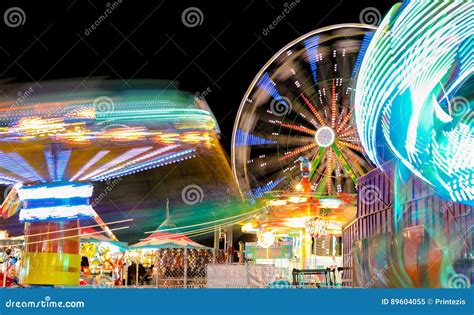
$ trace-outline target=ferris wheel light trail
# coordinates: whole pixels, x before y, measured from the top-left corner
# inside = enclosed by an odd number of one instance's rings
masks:
[[[316,144],[311,144],[297,149],[287,153],[286,152],[284,157],[279,158],[280,161],[285,160],[291,158],[293,158],[299,154],[308,150],[312,149],[316,147]]]
[[[315,116],[319,123],[323,126],[325,126],[325,122],[323,118],[321,116],[316,110],[313,104],[305,97],[303,93],[302,92],[301,96],[306,104],[307,104],[310,109]]]
[[[298,131],[301,131],[306,133],[310,135],[315,135],[316,133],[316,131],[306,128],[307,127],[293,125],[291,124],[282,123],[280,124],[283,128],[284,127]]]
[[[353,115],[353,104],[351,96],[353,92],[355,68],[359,67],[368,44],[374,33],[375,27],[364,25],[347,24],[329,27],[314,31],[297,39],[280,50],[262,69],[253,81],[240,106],[234,129],[232,151],[232,163],[233,171],[243,195],[250,199],[263,197],[265,193],[274,190],[291,190],[300,179],[301,173],[296,162],[301,157],[309,161],[310,165],[307,188],[315,192],[328,195],[336,193],[356,193],[357,177],[363,175],[372,168],[371,164],[366,162],[363,150],[360,146]]]

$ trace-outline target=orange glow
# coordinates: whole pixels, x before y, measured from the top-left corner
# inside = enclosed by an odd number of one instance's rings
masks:
[[[147,135],[147,131],[145,127],[120,127],[116,128],[105,130],[103,134],[99,135],[99,138],[108,140],[117,141],[138,141],[145,140]]]

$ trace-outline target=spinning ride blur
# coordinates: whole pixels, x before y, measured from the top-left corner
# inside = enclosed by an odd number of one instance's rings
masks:
[[[11,91],[16,97],[4,97],[0,104],[0,184],[13,186],[2,207],[3,217],[9,217],[20,210],[19,220],[25,223],[25,245],[20,278],[21,283],[35,285],[78,285],[81,259],[79,253],[80,244],[79,235],[80,219],[94,219],[112,240],[117,240],[112,231],[102,220],[89,202],[93,189],[91,182],[108,180],[193,158],[198,148],[210,146],[216,137],[217,125],[205,102],[190,94],[171,89],[159,90],[153,82],[139,82],[139,89],[121,89],[117,83],[96,81],[83,90],[67,94],[65,84],[54,82],[42,84],[42,91],[33,93],[19,103],[15,92],[22,88],[18,86],[7,86],[2,89]]]

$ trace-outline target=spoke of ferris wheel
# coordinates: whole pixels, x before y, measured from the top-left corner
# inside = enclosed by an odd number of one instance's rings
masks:
[[[337,110],[337,102],[336,85],[334,79],[332,81],[332,86],[331,105],[331,128],[335,129]]]
[[[356,128],[356,126],[355,122],[351,121],[352,122],[347,123],[343,129],[342,127],[341,133],[345,133],[349,131],[353,128]]]
[[[343,147],[339,147],[340,150],[343,155],[350,165],[353,170],[357,170],[358,174],[361,175],[365,174],[364,170],[362,168],[367,169],[369,166],[365,159],[356,154],[349,149],[344,149]]]
[[[336,160],[336,181],[336,192],[337,194],[340,190],[340,186],[342,190],[342,182],[344,178],[343,173],[343,167],[339,161],[340,160]]]
[[[319,181],[316,191],[317,194],[323,194],[327,186],[328,178],[329,177],[325,174],[323,175],[322,175],[320,180]]]
[[[265,139],[275,141],[271,143],[259,144],[252,144],[251,147],[254,148],[260,148],[258,147],[269,148],[276,146],[282,148],[293,148],[305,146],[313,142],[314,142],[314,137],[304,135],[304,136],[297,135],[299,136],[284,134],[275,134],[270,136],[266,136],[262,134],[256,136]]]
[[[315,148],[318,145],[315,143],[313,143],[308,145],[300,147],[296,149],[285,153],[284,156],[280,157],[279,160],[280,161],[295,157],[295,156],[311,149]]]
[[[306,96],[302,93],[300,95],[303,100],[310,109],[313,114],[319,123],[320,124],[323,126],[327,125],[326,124],[324,118],[318,112],[314,106]]]
[[[344,132],[339,134],[338,137],[338,138],[342,138],[350,136],[356,133],[357,132],[357,128],[354,127],[348,130],[349,131],[344,131]]]
[[[316,131],[310,129],[303,126],[293,125],[295,124],[280,123],[280,126],[291,129],[306,133],[311,135],[315,135],[316,133]]]
[[[304,102],[300,101],[296,96],[291,95],[292,102],[291,111],[295,113],[299,118],[303,119],[310,124],[316,128],[320,127],[319,126],[318,121],[313,118],[314,117],[313,113],[309,111]]]
[[[303,135],[302,135],[280,134],[277,138],[278,143],[281,147],[285,148],[286,147],[295,147],[304,146],[309,144],[314,143],[314,136],[309,136],[305,134]]]
[[[312,162],[312,165],[309,180],[312,181],[315,173],[321,161],[324,156],[325,149],[324,147],[320,147]]]
[[[335,153],[336,156],[338,160],[343,166],[344,168],[351,178],[357,188],[358,181],[357,177],[356,177],[347,161],[345,159],[339,149],[338,149],[337,145],[333,144],[331,147]]]
[[[251,158],[252,162],[247,164],[248,172],[252,174],[253,173],[267,174],[282,169],[283,165],[293,165],[293,162],[297,159],[298,155],[293,159],[281,159],[285,155],[281,152],[276,152],[272,153],[266,154],[262,156]]]
[[[350,143],[346,141],[338,140],[338,144],[349,148],[360,152],[362,153],[364,152],[362,148],[357,144]]]
[[[328,156],[325,152],[324,154],[323,152],[321,161],[315,170],[312,181],[313,183],[318,182],[323,178],[326,173],[327,163],[327,156]]]
[[[315,128],[317,129],[321,126],[319,122],[315,118],[312,112],[308,110],[308,108],[304,105],[297,102],[294,102],[299,105],[299,108],[297,110],[297,116],[300,117],[306,121],[310,124]]]
[[[340,112],[340,114],[336,123],[337,123],[337,127],[341,124],[344,118],[346,117],[347,113],[347,107],[345,106],[344,105]],[[337,130],[337,129],[338,128],[334,129]]]
[[[336,132],[337,133],[339,133],[344,127],[351,118],[352,116],[352,108],[346,115],[343,119],[343,120],[339,126],[337,127]]]
[[[326,171],[327,183],[326,181],[328,195],[331,195],[332,193],[333,184],[332,179],[332,174],[334,170],[335,159],[335,155],[333,150],[329,149],[327,155],[328,153],[328,163]]]

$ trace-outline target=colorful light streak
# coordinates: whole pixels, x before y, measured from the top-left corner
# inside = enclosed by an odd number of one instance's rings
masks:
[[[92,192],[92,186],[86,183],[82,187],[80,182],[103,181],[179,162],[196,157],[197,148],[208,148],[214,145],[219,131],[215,119],[204,101],[191,94],[173,90],[161,90],[150,87],[134,90],[118,88],[114,82],[93,82],[100,86],[99,90],[93,87],[70,94],[58,92],[57,82],[45,83],[43,90],[30,96],[28,101],[13,107],[16,97],[3,96],[0,105],[0,182],[7,184],[23,183],[23,187],[19,192],[22,207],[20,221],[65,220],[83,218],[101,219],[89,204],[88,199]],[[100,225],[107,231],[106,223]],[[52,94],[48,88],[53,85]]]
[[[31,186],[24,186],[18,191],[19,196],[22,201],[39,199],[56,198],[64,199],[77,197],[84,198],[88,198],[92,196],[93,186],[89,184],[85,183],[69,183],[60,183],[47,185],[47,184]]]
[[[67,183],[46,184],[30,186],[23,186],[18,189],[18,194],[22,207],[20,214],[20,221],[25,222],[29,222],[51,220],[86,218],[93,218],[95,212],[89,204],[89,198],[92,196],[93,186],[86,183]]]
[[[393,7],[381,24],[368,48],[358,76],[355,99],[356,109],[355,113],[359,136],[369,158],[379,166],[393,155],[412,172],[426,182],[435,187],[438,192],[457,202],[474,204],[474,128],[472,118],[472,89],[474,18],[474,3],[470,1],[406,1]],[[463,99],[462,108],[452,108],[453,99]]]

